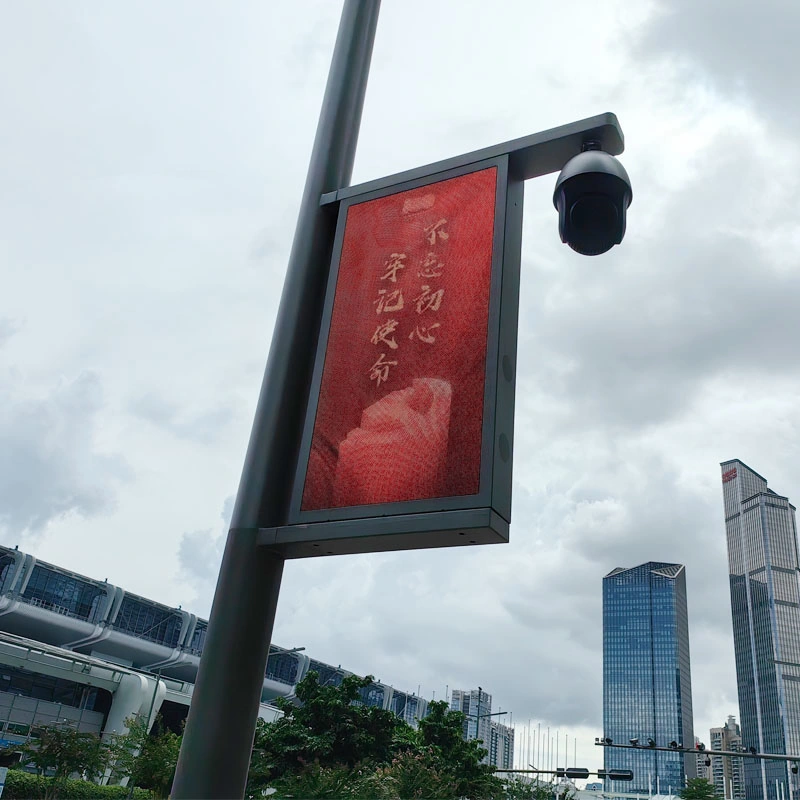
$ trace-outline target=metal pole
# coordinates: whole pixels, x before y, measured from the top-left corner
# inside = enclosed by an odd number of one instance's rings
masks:
[[[541,735],[541,724],[540,721],[537,725],[537,758],[536,762],[537,768],[541,767],[542,742]]]
[[[347,186],[350,182],[380,4],[380,0],[345,0],[275,327],[238,494],[218,580],[208,630],[171,795],[174,800],[218,800],[243,797],[283,569],[283,556],[257,544],[260,528],[274,528],[285,523],[310,383],[336,222],[336,207],[320,207],[320,195]],[[289,130],[292,122],[276,108],[274,118]]]
[[[477,703],[476,724],[476,728],[475,739],[478,739],[479,727],[480,715],[481,697],[482,691],[481,687],[478,687],[478,699]]]
[[[531,764],[532,758],[531,754],[533,743],[531,728],[530,730],[530,723],[527,729],[524,728],[525,746],[522,756],[522,768],[528,768]]]

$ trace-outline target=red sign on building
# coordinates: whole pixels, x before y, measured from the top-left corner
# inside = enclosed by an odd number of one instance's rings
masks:
[[[339,540],[358,535],[371,518],[379,518],[396,540],[369,549],[426,546],[419,537],[444,522],[450,532],[442,538],[429,537],[430,546],[505,540],[510,512],[510,453],[513,419],[513,389],[521,216],[521,184],[508,185],[506,160],[501,158],[406,187],[396,187],[342,203],[334,260],[302,450],[295,484],[291,523],[282,533],[308,544],[318,535]],[[413,530],[401,530],[403,519],[414,513]],[[517,255],[503,280],[507,251]],[[506,410],[501,431],[495,423],[500,405]],[[432,514],[451,511],[449,518],[434,519]],[[494,468],[497,449],[505,466]],[[451,537],[471,537],[462,542]]]
[[[722,483],[726,483],[732,480],[737,477],[737,472],[736,467],[732,469],[727,471],[723,473],[722,478]]]

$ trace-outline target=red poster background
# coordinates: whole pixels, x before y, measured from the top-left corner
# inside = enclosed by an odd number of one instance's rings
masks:
[[[330,328],[301,511],[474,494],[479,490],[486,350],[494,226],[497,171],[495,167],[351,206],[347,215]]]

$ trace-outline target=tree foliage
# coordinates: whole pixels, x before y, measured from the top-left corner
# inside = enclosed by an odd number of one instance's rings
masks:
[[[316,673],[312,672],[296,686],[297,703],[284,699],[277,701],[285,717],[271,723],[258,721],[248,784],[248,794],[256,796],[268,786],[278,791],[274,797],[335,798],[429,798],[439,800],[468,797],[472,800],[499,800],[504,797],[504,783],[493,774],[495,768],[479,763],[487,752],[477,740],[464,741],[462,737],[464,714],[450,711],[444,702],[432,702],[417,731],[390,711],[363,705],[360,692],[372,683],[373,677],[347,676],[339,686],[321,686]]]
[[[2,800],[44,800],[52,796],[53,779],[11,768],[7,775]],[[125,800],[128,796],[128,789],[121,786],[101,786],[87,781],[77,780],[65,780],[59,785],[60,797],[72,800]],[[143,789],[134,789],[133,800],[150,800],[151,796],[150,792]]]
[[[131,782],[136,786],[152,790],[154,797],[159,798],[168,798],[175,774],[182,740],[181,736],[162,726],[160,718],[155,722],[156,732],[148,737],[139,755],[134,769],[131,774]]]
[[[78,731],[75,726],[65,721],[41,728],[38,738],[7,748],[7,752],[20,753],[20,764],[35,769],[38,777],[35,786],[36,796],[44,798],[106,796],[133,798],[142,795],[135,787],[140,787],[148,797],[166,798],[173,782],[182,737],[164,728],[160,716],[156,720],[152,732],[148,732],[146,720],[140,717],[131,717],[126,720],[127,733],[112,737],[104,743],[96,734]],[[100,787],[91,782],[101,777],[110,766],[112,782],[129,778],[129,788],[117,786],[111,795],[93,794],[93,785],[99,792],[113,787]],[[28,780],[20,776],[28,774],[20,771],[13,779],[18,782]],[[81,776],[82,781],[68,780],[73,775]]]
[[[687,786],[680,792],[680,797],[689,800],[714,800],[721,797],[717,792],[715,786],[707,780],[703,778],[695,778],[687,780]]]
[[[363,761],[378,764],[389,762],[394,752],[397,736],[409,736],[406,732],[397,730],[407,725],[390,712],[360,704],[360,690],[370,685],[372,677],[346,676],[339,686],[321,686],[316,672],[312,672],[295,687],[298,705],[284,698],[278,698],[276,703],[285,716],[271,724],[258,720],[251,769],[266,779],[299,772],[312,763],[324,767],[352,767]]]
[[[473,739],[465,741],[462,737],[464,714],[449,710],[446,701],[429,703],[428,714],[419,724],[419,733],[422,745],[431,748],[431,752],[435,754],[438,768],[450,775],[455,783],[456,796],[483,797],[494,797],[502,788],[500,780],[493,775],[495,767],[480,763],[488,751],[482,747],[482,741]]]
[[[112,777],[116,781],[129,776],[129,785],[152,790],[156,798],[167,798],[175,773],[182,737],[165,728],[159,714],[154,723],[152,732],[148,732],[147,720],[142,717],[131,717],[125,720],[127,732],[114,738],[109,748],[112,766]]]
[[[505,792],[505,800],[571,800],[576,796],[573,787],[568,784],[556,784],[552,782],[544,782],[540,780],[528,780],[517,776],[506,781]]]
[[[103,773],[107,765],[108,753],[99,736],[93,733],[80,731],[71,723],[65,721],[42,727],[39,731],[39,737],[28,741],[20,745],[15,745],[13,749],[21,754],[20,763],[34,767],[39,775],[51,774],[52,780],[49,785],[45,796],[50,799],[61,796],[66,782],[74,773],[89,781],[94,779]]]

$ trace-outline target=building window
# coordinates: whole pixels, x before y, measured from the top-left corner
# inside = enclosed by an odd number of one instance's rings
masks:
[[[0,556],[0,593],[4,593],[6,590],[6,583],[10,578],[13,573],[14,558],[12,554],[8,553],[3,553]]]
[[[0,671],[0,692],[22,696],[92,711],[106,711],[109,706],[111,694],[105,690],[63,679],[40,674],[17,668],[3,667]]]
[[[115,621],[112,626],[118,630],[139,638],[146,639],[173,648],[177,646],[182,624],[182,617],[173,611],[150,604],[131,596],[126,596],[121,605]]]
[[[105,595],[104,589],[94,584],[37,564],[33,570],[31,577],[22,595],[23,599],[30,603],[58,613],[92,622],[96,620],[101,598]]]
[[[298,668],[298,656],[294,653],[288,653],[277,650],[269,654],[266,672],[267,678],[291,685],[296,683]]]
[[[203,621],[198,620],[194,631],[189,649],[192,652],[197,655],[201,655],[204,647],[207,629],[207,623]]]
[[[339,686],[343,678],[343,674],[340,670],[318,661],[312,659],[310,663],[309,672],[316,672],[318,676],[318,681],[320,686]]]

